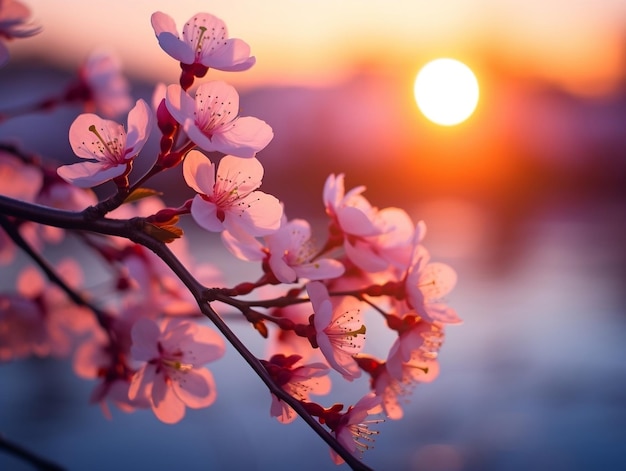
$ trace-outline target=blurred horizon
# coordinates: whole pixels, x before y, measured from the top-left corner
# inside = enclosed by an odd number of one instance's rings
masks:
[[[626,59],[626,4],[619,0],[604,0],[601,4],[587,0],[533,0],[524,2],[489,0],[451,0],[444,3],[399,1],[391,5],[381,0],[336,2],[325,0],[312,3],[276,0],[271,10],[255,0],[219,0],[210,3],[210,12],[226,22],[230,36],[245,39],[258,61],[254,68],[242,74],[220,74],[238,86],[248,88],[259,85],[334,84],[344,79],[356,67],[363,65],[399,70],[398,74],[415,75],[421,66],[433,58],[451,56],[469,64],[481,80],[483,66],[491,69],[495,64],[508,74],[519,78],[547,80],[564,89],[584,95],[604,95],[623,82]],[[38,61],[53,61],[73,69],[93,50],[104,47],[118,53],[128,74],[144,81],[174,81],[178,73],[174,62],[160,50],[150,24],[150,14],[159,10],[171,15],[180,31],[187,18],[209,7],[199,0],[186,0],[173,4],[165,0],[154,1],[77,3],[70,0],[32,0],[25,2],[32,8],[34,20],[43,25],[42,33],[32,38],[11,43],[13,61],[31,57]],[[67,28],[69,7],[77,20]]]

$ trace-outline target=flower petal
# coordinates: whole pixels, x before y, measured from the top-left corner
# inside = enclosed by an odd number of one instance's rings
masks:
[[[159,374],[155,376],[152,391],[152,408],[157,418],[165,423],[171,424],[179,422],[185,416],[185,405],[174,392],[174,390],[168,385],[164,374]]]
[[[183,164],[183,175],[187,184],[198,193],[208,195],[213,193],[215,182],[215,167],[208,157],[196,150],[192,150],[186,154]]]
[[[57,174],[67,182],[81,188],[89,188],[94,187],[121,175],[128,169],[126,163],[107,168],[106,166],[99,162],[90,162],[81,162],[69,165],[62,166],[57,169]]]
[[[185,372],[176,372],[171,375],[173,390],[180,400],[187,406],[191,408],[201,408],[210,406],[215,400],[217,396],[215,382],[213,377],[210,371],[204,368],[200,368]]]
[[[215,204],[204,200],[201,196],[197,195],[193,200],[191,206],[191,214],[195,222],[204,229],[213,232],[220,232],[224,229],[224,225],[217,215],[217,208]]]
[[[254,157],[256,153],[265,148],[273,138],[273,132],[271,127],[263,121],[254,117],[240,117],[234,121],[228,126],[216,131],[212,138],[212,142],[216,149],[224,153],[246,158]]]
[[[139,99],[129,113],[128,117],[126,145],[127,152],[127,156],[132,157],[139,153],[149,137],[152,125],[152,112],[145,100]]]
[[[167,87],[165,96],[167,109],[175,120],[182,125],[188,120],[193,120],[195,109],[195,100],[185,92],[180,85],[172,84]]]
[[[157,346],[161,332],[158,326],[153,320],[146,318],[141,318],[134,323],[131,332],[132,343],[131,350],[131,355],[135,360],[142,361],[149,361],[160,356]]]

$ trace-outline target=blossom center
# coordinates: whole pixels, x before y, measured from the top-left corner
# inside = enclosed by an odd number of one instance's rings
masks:
[[[117,164],[119,159],[123,156],[124,143],[122,137],[112,137],[108,136],[106,140],[93,124],[89,126],[88,130],[95,135],[98,141],[94,143],[101,154],[111,163]],[[104,128],[100,130],[104,133]]]

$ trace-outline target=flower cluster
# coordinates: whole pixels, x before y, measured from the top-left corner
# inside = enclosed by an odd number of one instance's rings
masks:
[[[150,408],[159,420],[172,424],[184,419],[186,408],[210,407],[218,396],[217,382],[205,365],[222,357],[226,347],[220,332],[230,332],[224,318],[214,311],[214,304],[249,322],[268,342],[266,353],[252,354],[233,334],[226,337],[270,387],[269,414],[285,424],[304,414],[326,427],[337,443],[330,452],[335,463],[358,458],[370,447],[377,432],[370,427],[384,418],[401,419],[406,398],[416,385],[434,380],[439,370],[437,358],[447,325],[462,322],[444,299],[457,282],[452,267],[433,261],[423,243],[427,227],[399,207],[377,208],[366,198],[364,185],[346,191],[344,174],[329,175],[318,197],[327,217],[326,239],[317,244],[307,219],[288,219],[284,202],[260,189],[265,170],[258,156],[274,137],[270,125],[255,117],[239,115],[239,96],[234,87],[222,81],[206,81],[189,90],[212,69],[244,72],[256,63],[245,41],[229,38],[223,21],[205,12],[194,15],[178,34],[174,20],[163,12],[152,14],[152,24],[159,46],[181,66],[180,83],[156,86],[152,107],[140,99],[129,112],[125,126],[109,118],[127,110],[132,102],[116,60],[101,53],[91,56],[79,73],[79,80],[64,96],[64,102],[81,101],[89,112],[78,115],[68,131],[73,152],[84,161],[53,168],[7,145],[0,152],[0,178],[3,197],[33,211],[30,218],[1,204],[0,263],[12,263],[16,247],[23,247],[48,277],[48,284],[32,265],[21,273],[15,290],[0,294],[0,362],[36,355],[72,356],[76,375],[96,381],[92,397],[107,413],[109,403],[126,412]],[[193,266],[179,220],[190,216],[201,229],[220,234],[223,245],[233,256],[261,269],[261,277],[226,288],[216,266]],[[100,258],[108,277],[97,293],[83,288],[76,262],[50,267],[40,255],[45,244],[60,241],[70,229],[77,229],[75,240]],[[168,207],[144,184],[155,175],[181,165],[183,179],[196,196]],[[23,25],[28,13],[17,1],[0,3],[0,38],[33,35],[37,29]],[[369,388],[356,393],[354,403],[323,406],[310,397],[331,394],[333,380],[352,382],[364,374],[369,375]],[[386,325],[395,337],[380,358],[368,353],[371,324]],[[159,152],[146,174],[137,177],[132,163],[143,158],[144,146],[153,134],[159,133]],[[112,181],[116,193],[99,202],[90,188]],[[57,208],[38,219],[43,207]]]

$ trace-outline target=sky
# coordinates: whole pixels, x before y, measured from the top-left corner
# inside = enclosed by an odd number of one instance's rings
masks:
[[[180,26],[196,12],[204,11],[215,14],[226,22],[231,36],[248,41],[258,64],[246,74],[229,74],[229,80],[237,85],[277,84],[325,84],[339,81],[356,66],[371,65],[416,71],[428,60],[441,56],[456,57],[479,69],[488,62],[520,74],[546,78],[575,91],[588,92],[610,88],[615,82],[619,71],[624,69],[626,38],[626,3],[622,0],[448,0],[444,2],[417,0],[342,0],[273,0],[269,3],[250,0],[179,1],[155,0],[96,0],[88,2],[73,0],[26,0],[33,10],[33,17],[44,26],[44,32],[36,37],[12,43],[13,54],[32,56],[33,51],[44,55],[61,53],[65,65],[74,65],[94,49],[105,47],[119,52],[127,72],[152,81],[175,79],[178,71],[157,45],[149,20],[152,12],[160,10],[171,15]]]

